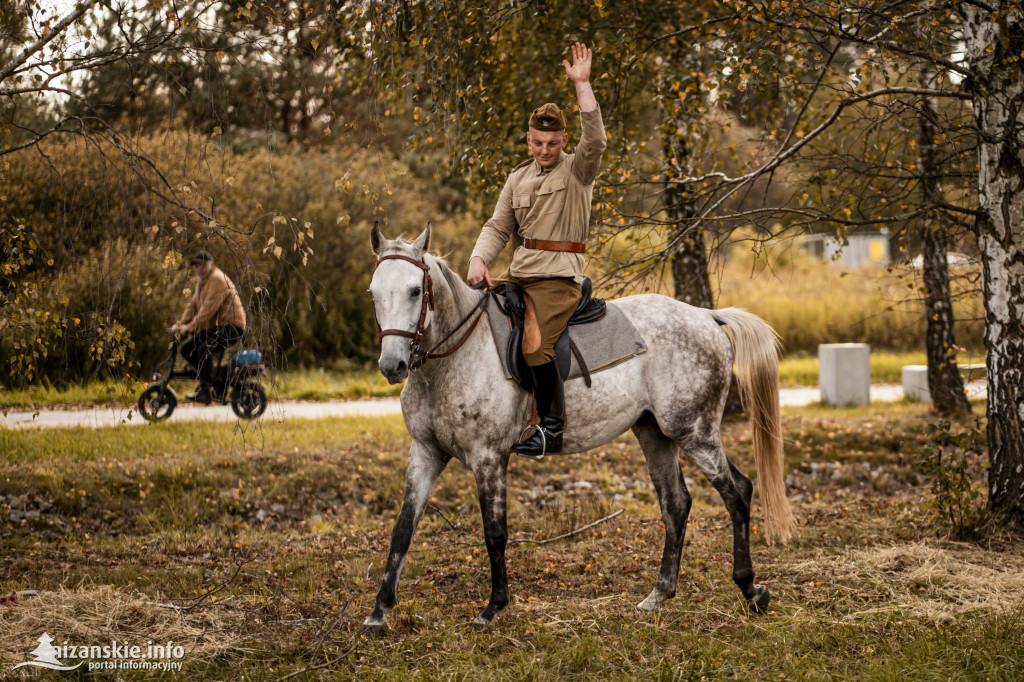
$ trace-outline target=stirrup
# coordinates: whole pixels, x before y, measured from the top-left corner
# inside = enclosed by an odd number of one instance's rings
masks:
[[[522,443],[527,439],[527,434],[534,428],[540,436],[542,441],[542,450],[540,455],[525,454],[514,450],[511,451],[522,457],[536,461],[542,461],[547,451],[547,439],[544,430],[538,425],[529,425],[522,431],[517,443],[513,444],[513,447],[518,444]]]

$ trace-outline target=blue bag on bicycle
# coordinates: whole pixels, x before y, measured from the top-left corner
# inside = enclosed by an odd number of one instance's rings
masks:
[[[263,357],[260,351],[253,349],[247,349],[235,353],[232,358],[232,364],[235,366],[258,365],[263,363]]]

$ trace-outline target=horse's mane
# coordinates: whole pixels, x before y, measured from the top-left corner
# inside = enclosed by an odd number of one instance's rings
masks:
[[[427,264],[435,265],[441,272],[447,285],[453,296],[457,311],[465,312],[478,303],[480,294],[469,287],[461,277],[451,267],[443,257],[425,253],[425,257],[430,259]]]

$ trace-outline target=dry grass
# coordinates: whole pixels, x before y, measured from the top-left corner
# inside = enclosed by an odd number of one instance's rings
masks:
[[[851,568],[882,588],[890,588],[893,602],[917,615],[935,621],[950,620],[954,614],[979,609],[1006,612],[1019,610],[1024,604],[1024,559],[1004,552],[990,552],[973,545],[934,546],[928,542],[916,542],[903,546],[883,547],[859,552],[853,556]],[[916,588],[910,591],[894,589],[895,585],[905,587],[909,584]]]
[[[34,649],[43,632],[59,633],[58,645],[66,641],[76,646],[109,645],[112,641],[145,647],[150,642],[160,644],[172,642],[185,648],[185,659],[190,665],[210,661],[228,652],[239,652],[242,648],[242,638],[235,631],[238,618],[221,606],[209,605],[186,609],[194,602],[184,601],[179,605],[156,603],[153,596],[104,585],[70,588],[62,587],[20,599],[12,605],[0,607],[0,632],[6,633],[0,640],[0,652],[6,667],[33,658],[27,654]],[[29,671],[22,669],[25,677],[33,676]]]
[[[869,608],[848,610],[844,619],[872,617],[885,612],[896,612],[935,623],[948,622],[959,614],[974,611],[1005,613],[1020,612],[1024,604],[1024,558],[1010,553],[986,551],[976,545],[947,542],[931,538],[892,545],[885,545],[840,553],[819,551],[811,558],[776,568],[791,576],[807,575],[826,576],[851,590],[850,602],[870,604]]]
[[[726,265],[718,282],[720,289],[717,305],[743,307],[766,319],[781,336],[786,353],[815,353],[819,343],[864,342],[876,349],[914,351],[924,349],[925,326],[921,274],[909,268],[887,269],[875,267],[850,269],[791,251],[774,258],[771,268],[756,262],[749,255],[739,254]],[[975,272],[952,272],[957,343],[966,348],[983,348],[983,306]]]

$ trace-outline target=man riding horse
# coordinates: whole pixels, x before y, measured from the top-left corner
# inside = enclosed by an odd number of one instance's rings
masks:
[[[524,289],[526,309],[522,351],[532,375],[538,422],[529,437],[511,447],[513,451],[525,457],[538,458],[561,451],[565,421],[564,383],[554,360],[554,345],[565,328],[581,297],[585,242],[588,236],[593,188],[607,143],[600,110],[589,81],[593,51],[578,42],[571,47],[573,63],[562,61],[567,76],[575,85],[582,122],[582,136],[573,154],[562,150],[568,141],[564,117],[558,106],[550,102],[534,110],[529,119],[528,144],[533,160],[520,164],[509,175],[492,216],[483,227],[471,257],[468,278],[470,285],[483,281],[493,286],[488,267],[511,239],[514,248],[510,267],[495,282],[511,282]]]
[[[516,168],[507,180],[494,215],[483,229],[471,261],[469,281],[491,283],[487,267],[511,238],[515,248],[505,281],[521,283],[530,302],[523,347],[533,374],[540,424],[530,440],[514,445],[514,430],[529,413],[528,397],[507,376],[489,324],[478,324],[490,297],[469,287],[441,259],[430,254],[430,225],[412,242],[385,238],[375,224],[369,235],[377,263],[370,285],[381,346],[379,369],[391,384],[407,380],[401,396],[403,418],[411,438],[402,507],[396,519],[374,608],[363,624],[371,633],[384,633],[387,613],[397,604],[398,585],[413,537],[439,476],[452,458],[464,464],[475,477],[491,574],[491,596],[474,624],[486,627],[510,602],[506,561],[509,451],[532,456],[559,449],[573,453],[592,451],[631,429],[640,443],[661,509],[665,540],[657,582],[638,608],[651,611],[675,596],[691,499],[678,457],[682,451],[717,489],[729,514],[733,531],[733,578],[752,611],[765,614],[770,598],[768,587],[756,582],[749,548],[754,485],[728,458],[722,446],[720,428],[734,365],[751,417],[753,447],[766,530],[780,538],[789,538],[793,518],[787,502],[779,407],[778,336],[764,320],[739,309],[706,310],[654,293],[609,302],[642,338],[647,350],[622,363],[611,363],[594,374],[591,386],[572,381],[567,387],[572,424],[566,424],[561,382],[551,348],[581,296],[583,242],[587,237],[591,195],[605,141],[600,114],[589,83],[591,52],[579,44],[573,46],[573,65],[562,62],[578,91],[584,133],[574,155],[564,154],[564,121],[554,105],[544,105],[531,116],[529,138],[533,161]]]

